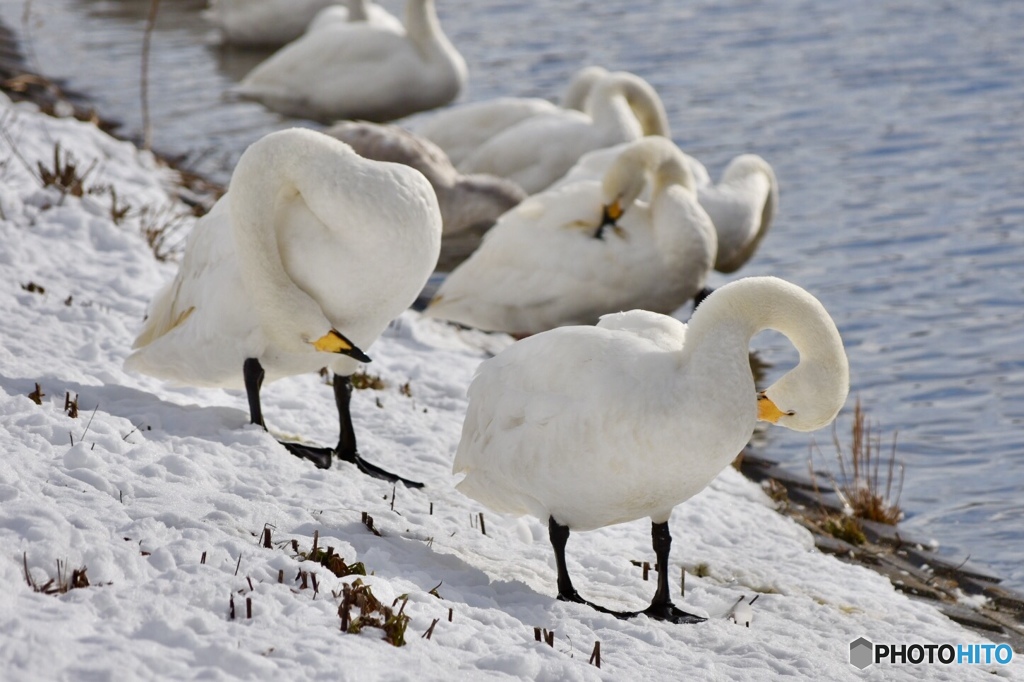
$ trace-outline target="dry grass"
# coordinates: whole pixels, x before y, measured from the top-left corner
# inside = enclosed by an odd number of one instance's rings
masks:
[[[71,590],[91,586],[86,573],[86,566],[78,569],[73,569],[69,575],[67,569],[67,563],[57,560],[57,578],[49,580],[41,585],[36,582],[28,568],[27,554],[23,554],[23,563],[24,577],[28,585],[33,591],[50,595],[65,594]]]
[[[902,517],[902,510],[899,504],[904,478],[904,467],[896,460],[896,437],[894,433],[888,457],[882,454],[881,436],[873,432],[872,427],[867,421],[858,398],[855,405],[849,450],[844,448],[834,424],[833,437],[840,477],[832,477],[837,493],[851,510],[854,517],[895,526]]]

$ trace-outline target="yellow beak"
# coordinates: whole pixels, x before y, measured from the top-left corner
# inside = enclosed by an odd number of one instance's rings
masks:
[[[774,424],[783,416],[789,416],[794,413],[790,411],[783,411],[769,398],[762,392],[757,395],[758,416],[757,417],[759,421],[765,421]]]
[[[331,329],[328,333],[313,343],[314,347],[321,352],[334,353],[347,355],[362,362],[370,362],[371,360],[365,353],[338,331]]]

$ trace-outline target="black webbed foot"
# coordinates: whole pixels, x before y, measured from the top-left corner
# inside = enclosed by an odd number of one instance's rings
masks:
[[[354,464],[363,473],[372,477],[390,482],[402,482],[406,487],[413,488],[420,488],[425,487],[423,483],[406,479],[381,468],[363,459],[357,452],[347,453],[343,453],[335,450],[334,454],[339,460]]]
[[[277,441],[282,445],[290,452],[297,457],[311,461],[318,469],[327,469],[331,467],[332,461],[333,450],[329,448],[321,447],[308,446],[297,443],[282,441]]]
[[[670,602],[666,603],[651,604],[648,608],[641,612],[651,618],[657,620],[667,621],[676,624],[694,624],[703,622],[708,619],[683,611]]]

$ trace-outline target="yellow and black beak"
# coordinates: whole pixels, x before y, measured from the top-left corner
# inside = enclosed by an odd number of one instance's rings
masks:
[[[346,337],[332,328],[328,333],[313,343],[314,347],[320,352],[335,353],[349,356],[361,362],[367,363],[371,362],[371,358],[355,345]]]
[[[593,236],[597,239],[603,239],[604,228],[608,227],[617,228],[616,221],[621,217],[623,210],[620,202],[617,198],[612,204],[603,206],[601,222]]]
[[[796,413],[792,411],[783,411],[763,392],[759,392],[757,395],[758,416],[757,417],[759,421],[766,421],[775,425],[782,416],[791,416]]]

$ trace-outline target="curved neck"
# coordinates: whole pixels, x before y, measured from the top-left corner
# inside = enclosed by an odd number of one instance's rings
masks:
[[[284,348],[295,348],[304,332],[310,338],[302,339],[311,342],[330,329],[330,324],[316,301],[296,284],[285,268],[279,246],[279,229],[289,200],[299,194],[311,212],[322,220],[331,214],[332,208],[321,197],[324,193],[320,186],[330,186],[339,170],[339,157],[349,152],[346,145],[314,131],[294,129],[266,136],[250,146],[240,158],[233,173],[228,192],[231,225],[243,283],[252,297],[266,333]],[[279,327],[278,320],[297,320],[300,334],[288,333]]]
[[[442,31],[436,13],[434,0],[408,0],[406,5],[404,22],[408,37],[417,47],[423,53],[436,48],[438,43],[442,41],[447,45],[447,40]]]
[[[347,0],[346,4],[348,11],[348,21],[352,22],[359,21],[367,21],[368,17],[367,0]]]

